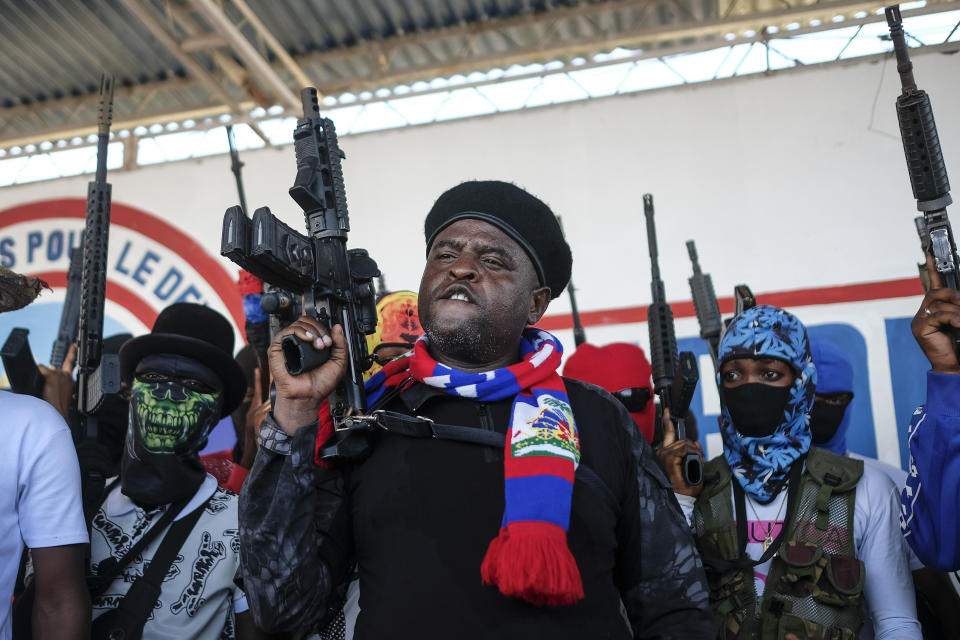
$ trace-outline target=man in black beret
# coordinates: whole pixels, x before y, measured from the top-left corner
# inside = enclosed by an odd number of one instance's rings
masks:
[[[91,539],[91,592],[93,603],[93,637],[192,638],[235,638],[239,631],[256,634],[242,590],[233,583],[239,566],[236,495],[219,488],[215,478],[206,473],[198,455],[213,427],[241,403],[246,387],[245,375],[233,358],[234,329],[220,313],[201,305],[179,302],[164,309],[156,319],[152,332],[125,342],[119,352],[122,376],[129,392],[129,418],[118,478],[108,482],[104,499],[93,520]]]
[[[570,279],[571,254],[552,211],[543,202],[513,184],[492,181],[463,183],[441,195],[426,218],[427,258],[419,290],[419,315],[425,333],[408,356],[390,362],[367,383],[369,408],[423,426],[443,427],[451,437],[423,438],[389,429],[375,434],[362,457],[330,464],[322,458],[332,432],[323,402],[347,369],[342,327],[326,328],[304,316],[278,335],[269,352],[277,392],[274,411],[261,428],[261,448],[241,494],[241,544],[245,587],[256,621],[266,629],[286,630],[327,625],[340,608],[342,586],[355,571],[359,578],[359,606],[350,598],[346,626],[355,638],[499,638],[702,638],[714,636],[703,569],[666,479],[626,410],[601,389],[558,376],[562,345],[551,335],[534,327]],[[331,352],[325,365],[296,377],[286,373],[278,340],[289,333]]]

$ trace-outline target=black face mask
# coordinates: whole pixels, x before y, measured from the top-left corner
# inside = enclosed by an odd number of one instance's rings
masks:
[[[749,383],[735,387],[722,389],[722,399],[728,411],[734,427],[744,437],[762,437],[771,435],[784,419],[784,410],[789,396],[790,386],[778,387],[760,383]]]
[[[810,426],[813,444],[820,445],[827,444],[835,436],[844,417],[847,405],[830,403],[818,399],[814,402],[810,417]]]

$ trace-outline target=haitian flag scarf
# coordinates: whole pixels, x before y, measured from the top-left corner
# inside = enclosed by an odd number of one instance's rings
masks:
[[[537,605],[569,605],[584,597],[581,579],[575,560],[566,543],[566,534],[569,524],[574,478],[580,456],[578,435],[564,384],[557,370],[561,360],[562,346],[554,336],[540,329],[528,328],[523,334],[520,350],[521,361],[508,367],[480,373],[466,373],[439,363],[428,354],[428,337],[420,337],[410,354],[390,362],[367,382],[368,406],[372,406],[382,394],[411,378],[452,395],[487,402],[514,397],[504,451],[505,509],[499,534],[490,544],[481,567],[483,583],[496,586],[504,595],[518,597]]]

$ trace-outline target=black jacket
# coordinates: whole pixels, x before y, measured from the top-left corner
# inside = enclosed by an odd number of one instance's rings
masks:
[[[244,585],[254,617],[262,628],[291,629],[317,623],[337,601],[332,593],[356,561],[362,590],[355,638],[518,638],[707,638],[715,635],[703,569],[671,487],[628,413],[602,389],[565,379],[580,438],[582,462],[598,475],[614,498],[579,479],[575,484],[568,541],[583,579],[585,599],[570,607],[536,607],[480,584],[480,565],[490,541],[497,535],[504,508],[503,451],[474,444],[382,434],[366,461],[333,472],[313,465],[315,425],[303,428],[291,439],[270,423],[264,424],[264,443],[241,493],[240,522]],[[387,409],[430,418],[437,422],[506,432],[513,399],[487,403],[451,396],[417,384],[387,404]]]

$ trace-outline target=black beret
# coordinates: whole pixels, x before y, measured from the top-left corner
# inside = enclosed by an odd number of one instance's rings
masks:
[[[570,279],[572,264],[572,255],[555,215],[545,203],[516,185],[500,181],[468,181],[460,184],[443,193],[436,201],[426,217],[425,226],[426,247],[428,253],[437,234],[452,223],[465,219],[476,219],[492,224],[507,234],[523,248],[530,258],[541,284],[550,287],[552,298],[560,296]]]

